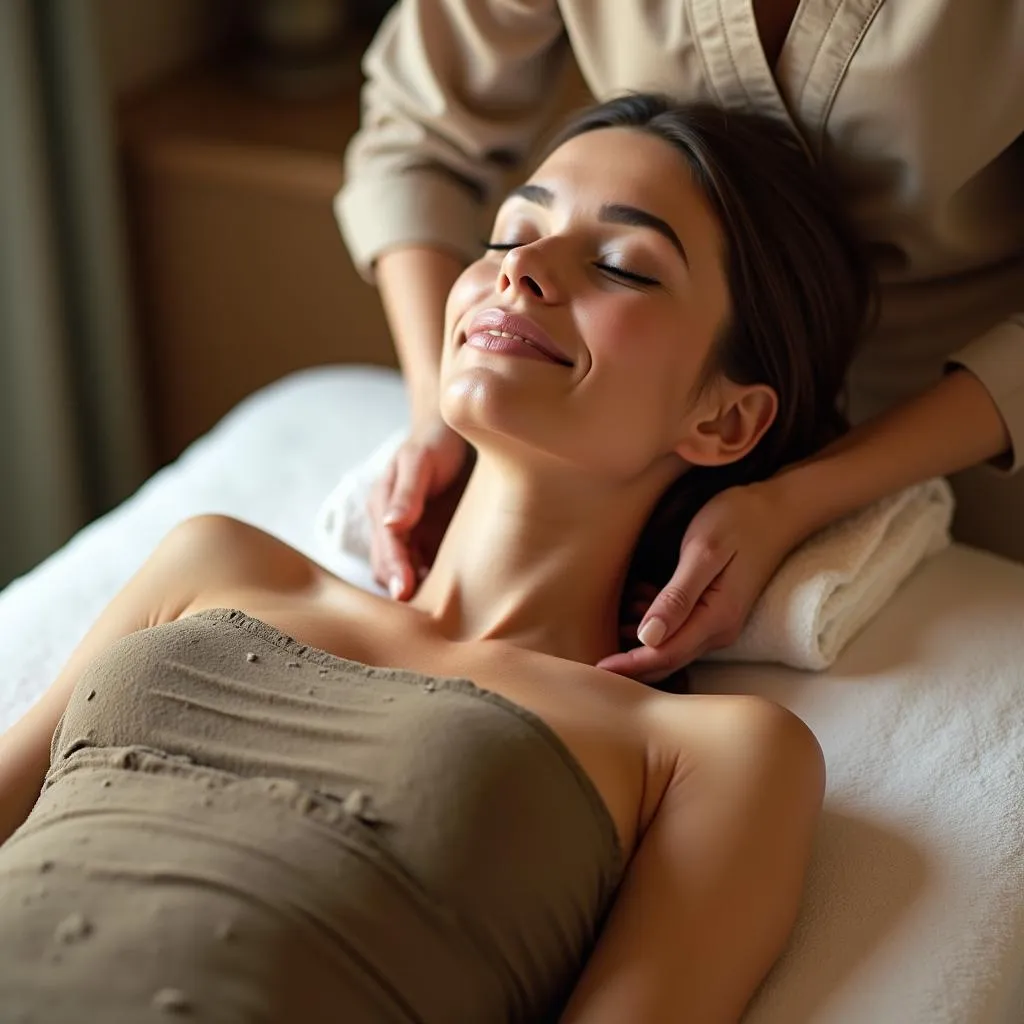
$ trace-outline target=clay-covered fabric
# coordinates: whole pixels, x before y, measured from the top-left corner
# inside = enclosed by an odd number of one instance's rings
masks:
[[[40,799],[25,823],[0,850],[0,1020],[88,1024],[186,1019],[193,1021],[374,1024],[396,1022],[534,1022],[554,1019],[585,961],[623,871],[615,827],[593,784],[551,729],[530,712],[467,681],[364,666],[309,647],[240,612],[216,609],[130,635],[109,649],[82,674],[53,739],[51,764]]]

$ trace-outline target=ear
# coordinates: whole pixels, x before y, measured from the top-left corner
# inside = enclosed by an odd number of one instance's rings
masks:
[[[708,401],[700,403],[693,417],[689,419],[685,436],[676,447],[675,452],[692,465],[717,466],[735,462],[750,452],[759,442],[776,417],[778,409],[778,399],[774,389],[767,385],[739,385],[727,380],[717,387]]]

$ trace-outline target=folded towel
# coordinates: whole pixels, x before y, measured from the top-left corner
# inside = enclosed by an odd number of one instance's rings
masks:
[[[769,583],[736,643],[708,656],[715,660],[778,662],[796,668],[817,670],[829,667],[845,646],[877,613],[922,560],[947,546],[953,509],[953,494],[946,480],[934,479],[892,495],[818,532],[790,554]],[[366,509],[369,492],[406,435],[402,430],[389,437],[362,463],[346,473],[318,510],[314,527],[323,558],[337,572],[364,587],[378,590],[366,566],[370,551],[370,529]]]

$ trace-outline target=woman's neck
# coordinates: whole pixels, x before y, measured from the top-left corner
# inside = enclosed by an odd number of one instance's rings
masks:
[[[524,471],[523,466],[481,453],[431,570],[411,604],[433,619],[444,636],[455,642],[498,640],[550,655],[590,664],[617,650],[620,592],[637,537],[658,496],[680,469],[670,458],[629,483],[598,484],[562,467]]]

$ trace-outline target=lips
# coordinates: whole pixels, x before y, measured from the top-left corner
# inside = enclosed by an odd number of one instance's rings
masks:
[[[494,332],[520,340],[554,362],[569,367],[573,366],[573,361],[554,343],[550,337],[540,326],[530,319],[520,314],[514,314],[498,308],[490,308],[474,316],[467,330],[467,338],[478,332]]]

